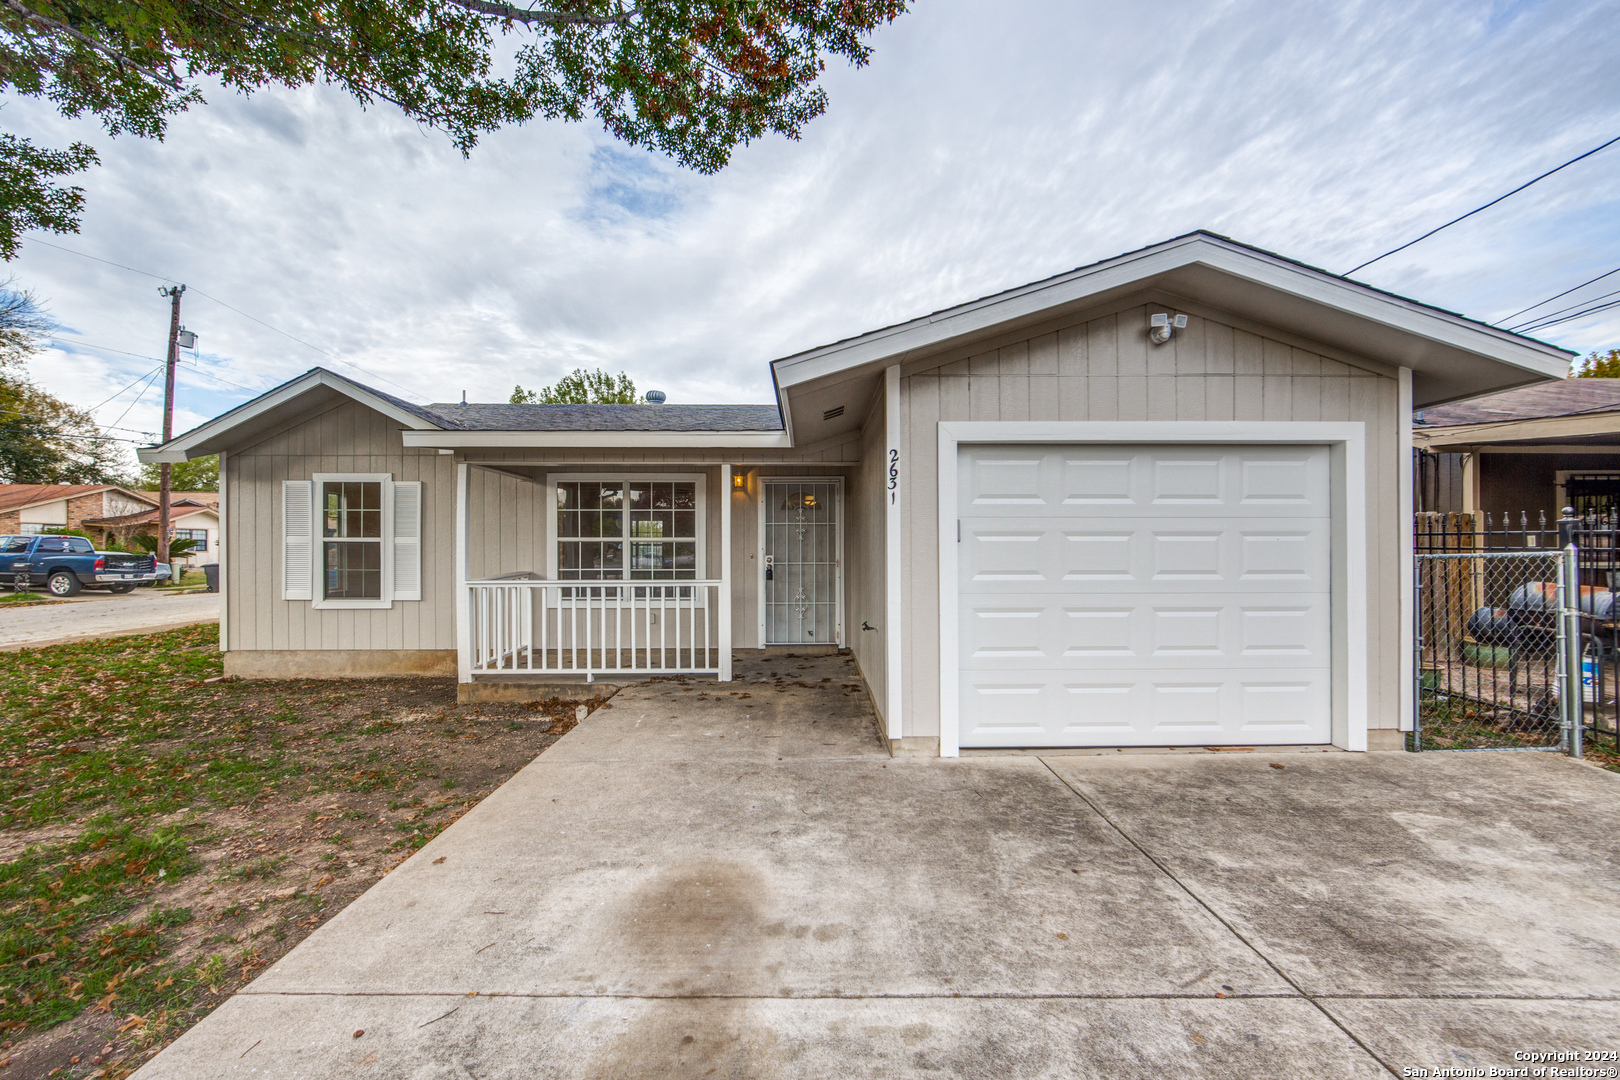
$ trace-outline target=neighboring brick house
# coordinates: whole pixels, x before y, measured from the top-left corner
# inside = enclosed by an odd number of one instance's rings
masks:
[[[0,484],[0,534],[34,534],[53,528],[84,529],[87,520],[135,514],[156,508],[156,494],[135,492],[115,485],[25,484]]]
[[[219,540],[218,495],[212,492],[175,492],[171,502],[171,526],[173,539],[191,539],[197,545],[192,550],[175,558],[188,568],[216,561]],[[104,538],[110,535],[123,540],[136,534],[157,535],[159,509],[151,506],[135,513],[85,520],[84,528],[94,536]]]

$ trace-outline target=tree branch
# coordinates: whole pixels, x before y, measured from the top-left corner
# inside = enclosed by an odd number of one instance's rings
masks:
[[[500,19],[521,22],[528,24],[610,26],[627,24],[640,12],[637,7],[612,16],[598,16],[525,8],[494,0],[449,0],[449,2],[472,12]]]
[[[68,24],[57,21],[30,9],[18,0],[0,0],[0,4],[16,13],[27,21],[35,23],[49,30],[68,35],[93,50],[122,65],[128,66],[141,74],[178,92],[185,90],[184,82],[173,76],[164,74],[137,62],[127,54],[112,46],[94,39]]]

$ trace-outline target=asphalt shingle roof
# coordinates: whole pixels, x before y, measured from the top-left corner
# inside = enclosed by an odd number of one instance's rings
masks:
[[[1558,417],[1620,410],[1620,379],[1597,379],[1571,378],[1502,392],[1463,402],[1426,409],[1415,423],[1424,428],[1444,427]]]
[[[633,404],[629,405],[543,405],[434,403],[424,407],[451,430],[546,431],[595,431],[716,432],[780,431],[784,428],[776,405]]]

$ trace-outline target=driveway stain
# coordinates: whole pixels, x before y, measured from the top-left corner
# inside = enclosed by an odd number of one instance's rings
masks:
[[[767,933],[762,917],[769,888],[759,872],[743,863],[717,858],[699,858],[667,868],[626,897],[613,928],[620,946],[646,981],[641,989],[650,997],[629,1014],[629,1027],[607,1044],[585,1074],[595,1080],[653,1076],[687,1078],[769,1077],[776,1074],[775,1033],[757,1029],[749,1022],[747,998],[763,969]]]

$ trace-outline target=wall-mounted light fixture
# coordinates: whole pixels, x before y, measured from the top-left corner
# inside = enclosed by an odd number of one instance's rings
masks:
[[[1150,317],[1150,340],[1156,344],[1162,344],[1170,340],[1175,329],[1186,328],[1189,319],[1183,314],[1154,313]]]
[[[746,489],[746,474],[740,472],[732,474],[732,485],[734,490],[742,491]]]

